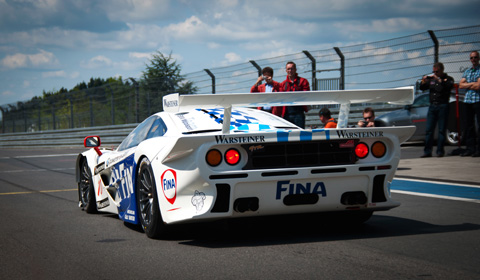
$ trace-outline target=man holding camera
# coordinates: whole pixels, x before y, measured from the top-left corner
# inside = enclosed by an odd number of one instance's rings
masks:
[[[421,81],[420,88],[422,90],[430,90],[429,98],[430,100],[430,104],[427,116],[426,135],[424,153],[421,157],[423,158],[432,156],[433,143],[435,127],[438,125],[437,150],[436,152],[438,157],[443,157],[445,153],[444,147],[446,139],[446,129],[449,112],[449,102],[451,91],[454,85],[454,79],[446,74],[444,71],[444,64],[438,62],[433,65],[433,74],[424,76]]]
[[[270,67],[266,67],[262,69],[262,75],[258,77],[258,78],[256,82],[251,88],[251,93],[260,92],[276,92],[280,91],[280,83],[277,82],[273,80],[273,69]],[[264,106],[266,107],[259,107],[258,109],[264,110],[274,114],[277,115],[281,115],[281,107],[270,107]],[[261,82],[265,81],[265,83],[264,84]]]

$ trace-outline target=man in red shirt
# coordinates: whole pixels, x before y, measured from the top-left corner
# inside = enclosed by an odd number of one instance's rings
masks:
[[[280,84],[280,91],[290,92],[291,91],[310,91],[310,88],[308,80],[298,76],[295,62],[289,61],[286,64],[287,79]],[[282,112],[281,116],[290,122],[302,128],[305,128],[305,116],[304,112],[308,112],[307,106],[286,106],[282,108]]]
[[[280,91],[280,83],[277,82],[273,80],[273,69],[270,67],[266,67],[262,69],[262,75],[258,77],[257,81],[256,82],[252,87],[250,92],[252,93],[259,92],[276,92]],[[281,115],[281,107],[269,107],[265,106],[262,108],[263,107],[258,107],[258,109],[261,109],[272,113],[276,115]],[[262,84],[263,80],[265,80],[265,84]]]

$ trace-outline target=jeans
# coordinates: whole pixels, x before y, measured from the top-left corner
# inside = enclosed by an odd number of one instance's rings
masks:
[[[427,116],[426,131],[426,135],[424,153],[426,154],[430,154],[432,153],[434,138],[435,127],[438,125],[437,150],[437,155],[443,155],[445,152],[444,148],[446,140],[446,128],[448,119],[449,111],[449,104],[441,104],[435,105],[431,104],[429,108]]]
[[[465,134],[466,146],[467,150],[473,153],[480,152],[480,102],[475,103],[465,103],[466,121],[466,130]],[[475,129],[475,122],[477,122],[478,130],[478,135]]]
[[[286,120],[304,129],[305,127],[305,115],[302,111],[302,113],[290,114],[286,114],[284,117]]]

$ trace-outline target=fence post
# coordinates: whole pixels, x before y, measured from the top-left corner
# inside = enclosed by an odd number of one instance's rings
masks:
[[[345,88],[345,58],[343,54],[339,48],[338,47],[334,47],[334,49],[341,60],[340,73],[340,86],[339,84],[340,90],[344,90]]]
[[[2,112],[2,133],[5,133],[5,116],[6,118],[5,112],[3,108],[4,107],[0,107],[0,111]]]
[[[22,109],[22,116],[24,120],[24,132],[27,132],[28,128],[27,127],[27,123],[26,110],[25,105],[22,101],[20,104],[19,102],[19,105]]]
[[[316,75],[316,61],[314,57],[306,50],[304,50],[303,53],[311,60],[312,64],[312,90],[317,90]]]
[[[52,122],[53,130],[56,130],[56,126],[55,113],[55,106],[53,102],[51,106],[52,112]]]
[[[110,85],[108,83],[106,87],[108,87],[111,93],[111,117],[112,125],[116,124],[115,123],[115,119],[114,106],[114,94],[112,89]]]
[[[37,101],[36,103],[38,107],[38,131],[41,131],[41,106],[40,102]]]
[[[253,60],[248,61],[256,68],[258,72],[258,73],[259,78],[262,74],[262,70],[260,66]]]
[[[17,117],[17,116],[14,115],[12,111],[13,111],[12,108],[13,107],[12,105],[10,112],[12,113],[10,114],[12,119],[13,128],[12,132],[15,133],[16,131],[16,125],[15,121]]]
[[[205,72],[211,77],[212,81],[212,94],[215,94],[215,77],[212,72],[208,69],[204,69]]]
[[[70,124],[70,128],[74,129],[74,118],[73,103],[73,99],[70,93],[69,95],[67,98],[68,98],[70,102],[70,113],[71,117]]]
[[[94,125],[94,121],[93,104],[93,94],[91,95],[89,94],[88,89],[84,89],[84,90],[86,94],[86,96],[89,96],[90,98],[90,126],[93,127]]]
[[[127,79],[130,79],[132,81],[135,87],[135,95],[136,93],[135,100],[135,104],[136,102],[135,109],[135,119],[136,123],[139,123],[139,85],[137,81],[133,78],[131,77]]]
[[[438,40],[436,36],[432,30],[428,30],[428,32],[434,44],[434,63],[437,63],[439,60],[439,44]]]

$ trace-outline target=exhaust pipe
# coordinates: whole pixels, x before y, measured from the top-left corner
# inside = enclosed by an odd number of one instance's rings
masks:
[[[353,205],[366,204],[367,202],[367,198],[365,193],[361,191],[356,191],[358,192],[347,192],[342,195],[341,199],[341,203],[344,205]]]
[[[246,198],[240,198],[235,200],[234,205],[234,209],[236,212],[243,213],[247,211],[251,211],[256,212],[259,208],[259,199],[256,197],[248,197]]]

